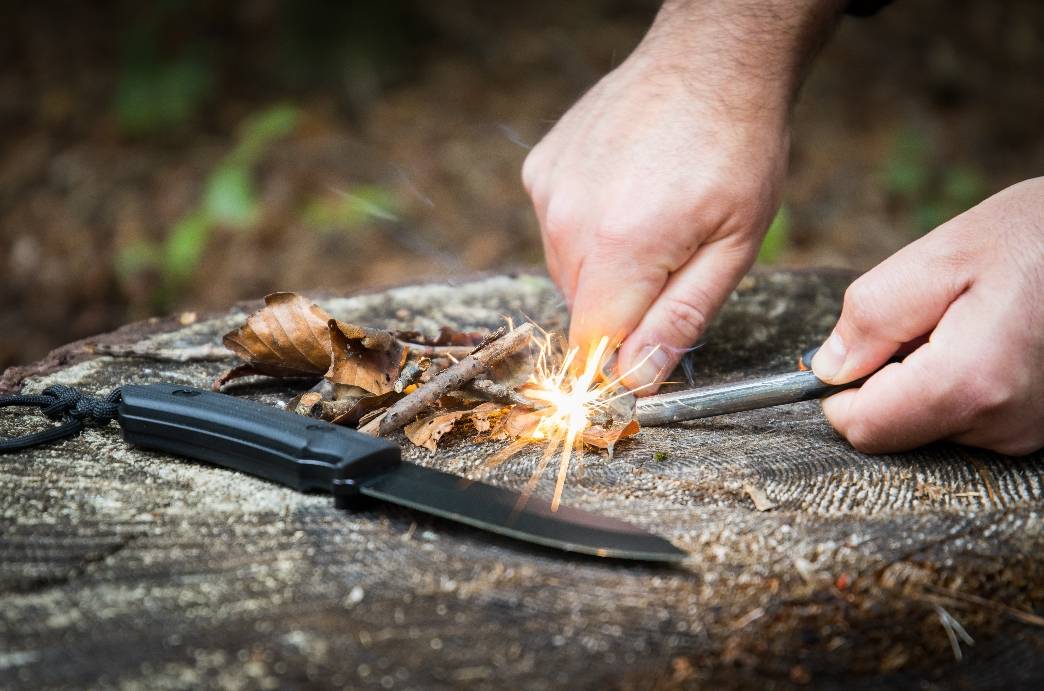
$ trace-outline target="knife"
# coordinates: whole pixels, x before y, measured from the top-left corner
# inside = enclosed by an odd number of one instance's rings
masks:
[[[676,562],[688,555],[665,539],[623,521],[565,506],[553,511],[548,501],[402,461],[398,445],[343,427],[224,394],[167,384],[124,385],[117,415],[126,442],[142,447],[170,452],[254,475],[302,491],[331,492],[337,508],[359,507],[366,498],[377,499],[526,542],[570,552],[626,560]]]

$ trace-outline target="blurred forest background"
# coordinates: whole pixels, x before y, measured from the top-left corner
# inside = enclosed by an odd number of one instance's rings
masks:
[[[331,292],[542,263],[537,226],[518,176],[526,151],[569,105],[636,45],[658,6],[650,0],[359,2],[256,0],[231,3],[164,1],[4,3],[0,11],[0,334],[0,367],[35,359],[56,345],[150,315],[221,307],[274,290]],[[1036,0],[997,2],[902,0],[872,19],[847,19],[813,70],[798,107],[791,170],[783,206],[759,260],[764,263],[869,267],[935,225],[1013,182],[1044,173],[1044,4]]]

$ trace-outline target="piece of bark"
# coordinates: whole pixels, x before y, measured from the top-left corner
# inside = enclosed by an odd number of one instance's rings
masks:
[[[427,410],[445,394],[460,389],[463,385],[489,370],[496,363],[517,352],[530,342],[534,327],[533,323],[525,323],[496,340],[485,345],[455,364],[441,372],[419,388],[390,407],[380,423],[379,431],[381,435],[386,435],[402,427]]]
[[[748,482],[744,484],[743,488],[754,504],[756,510],[761,512],[770,510],[775,508],[779,505],[770,499],[763,488],[759,487]]]

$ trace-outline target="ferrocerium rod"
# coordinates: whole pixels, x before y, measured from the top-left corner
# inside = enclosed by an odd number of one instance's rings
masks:
[[[840,390],[861,384],[862,380],[839,386],[827,384],[818,379],[811,371],[797,371],[757,379],[639,398],[636,404],[636,417],[642,426],[654,426],[730,413],[775,406],[823,397]]]

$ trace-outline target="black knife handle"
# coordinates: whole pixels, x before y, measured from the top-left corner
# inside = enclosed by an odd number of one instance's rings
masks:
[[[400,461],[400,450],[397,445],[350,429],[223,394],[170,384],[124,385],[118,416],[125,440],[134,445],[173,453],[244,472],[302,491],[321,490],[345,497],[356,495],[359,481],[396,469]]]

